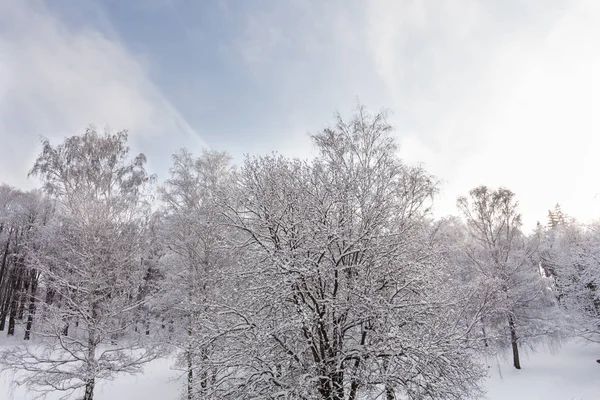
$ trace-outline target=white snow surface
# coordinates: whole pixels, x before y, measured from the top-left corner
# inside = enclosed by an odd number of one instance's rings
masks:
[[[585,343],[578,341],[571,341],[554,352],[544,349],[526,353],[521,356],[521,370],[516,370],[512,365],[512,360],[508,358],[488,361],[490,368],[490,377],[485,384],[487,391],[487,398],[493,400],[515,400],[519,399],[538,400],[600,400],[600,364],[595,361],[600,358],[600,345]]]
[[[521,361],[523,368],[519,370],[514,369],[510,358],[499,357],[487,361],[490,373],[485,385],[487,389],[487,398],[491,400],[600,400],[600,364],[595,361],[600,358],[600,345],[571,341],[554,352],[547,349],[540,349],[522,354]],[[160,359],[147,364],[143,374],[135,376],[121,376],[110,382],[105,382],[97,386],[94,400],[180,400],[183,381],[181,372],[172,369],[173,359]],[[0,379],[0,400],[29,400],[33,397],[23,388],[10,389],[11,376],[4,373]],[[58,400],[62,395],[57,393],[47,397],[48,400]],[[4,339],[4,346],[8,345]]]

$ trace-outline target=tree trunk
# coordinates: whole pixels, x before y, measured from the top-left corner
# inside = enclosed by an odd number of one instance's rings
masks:
[[[343,371],[335,371],[327,373],[320,379],[319,387],[319,391],[322,400],[345,400],[345,395],[343,383]],[[329,366],[333,369],[335,367]]]
[[[6,322],[8,308],[3,304],[4,302],[1,304],[0,305],[0,331],[4,331]]]
[[[207,368],[206,367],[206,362],[208,358],[208,354],[207,350],[204,347],[200,349],[201,353],[201,357],[202,363],[201,367],[202,367],[200,375],[200,389],[202,392],[202,396],[205,396],[209,383],[209,372]]]
[[[24,340],[29,340],[30,338],[31,331],[36,307],[35,302],[35,297],[37,289],[37,280],[35,276],[36,275],[32,275],[31,286],[31,290],[29,300],[29,304],[27,321],[25,333]]]
[[[54,290],[51,288],[50,288],[46,290],[45,303],[48,305],[52,305],[54,300],[55,294]]]
[[[330,385],[330,380],[325,377],[323,373],[320,373],[321,377],[319,379],[319,390],[318,388],[322,400],[328,400],[333,399],[332,393]]]
[[[3,280],[4,280],[4,276],[6,272],[7,261],[8,257],[10,241],[10,237],[12,232],[12,228],[10,231],[9,229],[9,236],[7,240],[6,244],[2,258],[2,262],[0,268],[0,289],[1,291]]]
[[[10,299],[12,295],[11,292],[12,289],[10,285],[7,285],[7,291],[4,297],[0,299],[1,300],[0,307],[0,331],[4,331],[5,327],[6,320],[8,313],[10,303]]]
[[[332,400],[343,400],[345,399],[345,395],[343,377],[344,376],[343,371],[337,371],[332,375],[334,375],[332,380],[333,386],[333,393]]]
[[[351,383],[348,400],[355,400],[358,392],[359,384],[357,380],[355,379],[353,379]]]
[[[97,362],[96,357],[96,348],[97,344],[96,337],[96,326],[98,318],[97,309],[97,304],[92,301],[91,304],[91,325],[88,325],[88,343],[86,362],[86,366],[89,374],[85,382],[85,391],[83,400],[93,400],[95,381],[95,377]]]
[[[395,400],[396,396],[392,385],[388,382],[385,383],[386,400]],[[386,375],[389,375],[389,359],[390,358],[386,357],[383,360],[383,368],[385,372]]]
[[[193,396],[193,362],[192,358],[191,349],[188,349],[186,353],[187,363],[187,398],[188,400],[192,400]]]
[[[12,336],[14,335],[15,325],[18,310],[19,306],[19,301],[22,296],[21,290],[23,285],[22,284],[22,270],[20,267],[18,271],[13,271],[11,275],[12,291],[12,295],[9,301],[10,305],[9,320],[7,335]]]
[[[487,349],[488,345],[487,334],[485,328],[485,324],[483,316],[482,316],[480,320],[482,325],[482,332],[484,345]]]
[[[11,306],[9,316],[9,320],[7,334],[9,336],[14,336],[15,329],[16,309],[12,303],[11,302]]]
[[[521,369],[519,356],[518,343],[518,339],[516,331],[516,327],[513,315],[509,314],[508,318],[511,337],[511,341],[513,356],[513,364],[516,369]]]
[[[8,336],[12,336],[14,335],[15,327],[15,322],[17,314],[17,309],[18,303],[17,305],[18,294],[18,290],[17,288],[13,288],[12,295],[12,299],[10,299],[9,304],[10,302],[9,320],[7,334]]]
[[[187,371],[187,399],[192,400],[193,396],[193,358],[191,344],[191,340],[193,332],[193,318],[191,312],[188,316],[188,324],[187,328],[188,342],[188,347],[186,351]],[[173,325],[171,323],[170,327]]]
[[[96,379],[92,378],[87,380],[85,386],[85,390],[83,400],[93,400],[95,383],[95,380]]]
[[[17,318],[21,321],[24,317],[25,313],[25,304],[26,306],[29,290],[29,280],[25,279],[23,279],[22,289],[20,292],[19,299],[18,297],[19,305]]]
[[[388,385],[387,384],[385,388],[386,392],[386,400],[396,400],[395,393],[392,387]]]

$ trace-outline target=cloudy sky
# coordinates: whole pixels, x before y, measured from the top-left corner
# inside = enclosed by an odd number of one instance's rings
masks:
[[[358,100],[372,110],[389,109],[404,160],[422,164],[444,182],[436,210],[437,215],[455,213],[455,197],[480,184],[508,187],[517,193],[527,227],[546,218],[547,210],[559,201],[566,212],[581,219],[600,217],[600,2],[593,0],[412,1],[384,0],[193,1],[189,0],[0,0],[0,181],[25,188],[37,185],[25,177],[39,149],[39,136],[55,139],[82,132],[88,124],[130,130],[133,149],[148,154],[150,168],[164,178],[172,153],[184,145],[194,152],[204,147],[226,150],[239,160],[244,153],[266,153],[275,150],[289,156],[309,157],[312,148],[307,135],[329,125],[335,110],[349,116]]]

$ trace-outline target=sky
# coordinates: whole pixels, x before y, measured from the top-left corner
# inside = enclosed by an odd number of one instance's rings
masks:
[[[506,0],[500,1],[444,0],[437,1],[371,0],[203,1],[181,0],[0,0],[0,181],[26,189],[39,185],[26,175],[41,147],[38,139],[43,136],[57,142],[66,136],[82,133],[89,124],[114,130],[129,129],[132,151],[146,153],[150,170],[165,180],[172,156],[181,146],[198,153],[203,147],[227,151],[239,162],[245,153],[264,154],[276,151],[290,157],[310,157],[314,152],[308,135],[331,125],[335,111],[350,117],[358,101],[374,113],[387,108],[403,158],[409,164],[420,164],[443,181],[435,209],[436,215],[456,214],[456,197],[481,184],[507,187],[516,193],[526,228],[546,219],[548,210],[559,202],[566,213],[584,221],[600,217],[600,2],[593,0]]]

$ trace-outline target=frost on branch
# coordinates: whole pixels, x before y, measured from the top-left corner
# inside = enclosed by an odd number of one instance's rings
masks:
[[[84,135],[67,138],[61,145],[54,146],[44,139],[42,152],[37,159],[31,173],[42,178],[45,190],[56,204],[57,216],[45,228],[49,246],[30,255],[32,264],[40,276],[40,289],[37,293],[39,306],[33,327],[34,343],[5,351],[2,355],[5,369],[16,371],[15,382],[41,394],[57,390],[71,391],[84,390],[84,400],[91,400],[97,380],[111,379],[118,373],[138,373],[142,364],[157,356],[153,350],[133,328],[140,310],[147,300],[139,294],[147,271],[142,259],[149,210],[144,189],[151,179],[143,169],[145,158],[142,154],[129,161],[125,133],[99,135],[92,127]]]
[[[542,276],[539,259],[539,243],[536,236],[526,237],[521,230],[521,216],[518,212],[518,204],[512,191],[502,188],[492,190],[482,185],[470,191],[469,197],[459,197],[457,204],[466,221],[467,239],[464,243],[464,250],[468,260],[464,265],[471,275],[470,281],[480,288],[480,301],[486,303],[485,312],[480,318],[482,332],[486,341],[497,345],[496,349],[511,348],[514,368],[521,369],[520,350],[523,346],[545,341],[549,342],[559,340],[562,333],[561,314],[551,290],[549,281]]]
[[[336,126],[312,137],[322,155],[311,161],[291,160],[277,156],[249,158],[239,174],[238,191],[227,212],[231,225],[244,234],[241,246],[245,250],[239,273],[244,281],[232,319],[246,328],[232,338],[229,360],[236,360],[218,398],[256,399],[263,398],[348,399],[391,398],[403,394],[413,399],[459,399],[477,391],[477,382],[483,375],[481,368],[473,361],[467,327],[459,322],[462,310],[455,303],[441,273],[442,259],[427,222],[428,208],[436,189],[435,179],[422,169],[405,165],[397,158],[396,147],[384,114],[370,115],[360,107],[353,119],[346,123],[339,117]]]

